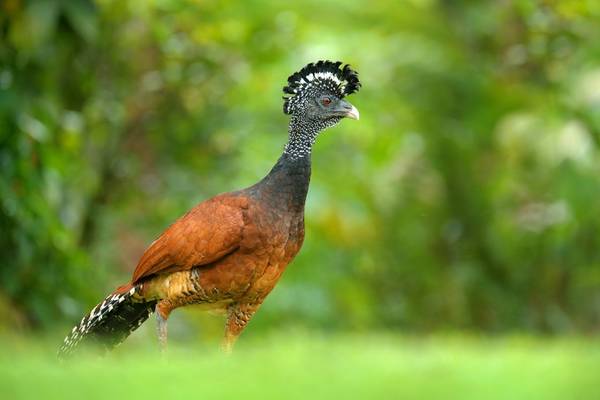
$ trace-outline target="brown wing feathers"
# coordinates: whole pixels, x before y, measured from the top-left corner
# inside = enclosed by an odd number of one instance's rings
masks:
[[[235,250],[241,241],[244,224],[242,212],[247,206],[247,201],[243,198],[233,198],[226,195],[220,195],[197,206],[169,227],[144,253],[133,274],[132,283],[137,283],[142,279],[158,273],[188,270],[194,267],[208,264],[221,258]]]

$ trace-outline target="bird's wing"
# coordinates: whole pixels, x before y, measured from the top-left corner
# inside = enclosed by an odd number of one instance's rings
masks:
[[[150,245],[141,258],[133,274],[132,283],[137,283],[143,278],[162,272],[172,272],[190,269],[196,266],[205,265],[215,261],[236,250],[241,242],[244,223],[243,213],[247,205],[247,199],[243,197],[236,197],[225,195],[220,195],[198,205],[174,223],[156,240]]]

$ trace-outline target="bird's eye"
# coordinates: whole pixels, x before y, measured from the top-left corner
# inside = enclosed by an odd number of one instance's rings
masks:
[[[322,105],[327,106],[329,106],[331,103],[332,102],[330,98],[328,97],[324,97],[321,101]]]

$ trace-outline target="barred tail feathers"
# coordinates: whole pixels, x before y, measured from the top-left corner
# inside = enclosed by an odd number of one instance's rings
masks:
[[[111,349],[121,343],[147,319],[154,312],[155,301],[147,302],[134,301],[134,296],[139,293],[141,286],[124,285],[120,287],[108,296],[91,310],[71,331],[64,340],[58,352],[59,358],[65,358],[73,353],[81,343],[89,341],[102,344],[107,349]]]

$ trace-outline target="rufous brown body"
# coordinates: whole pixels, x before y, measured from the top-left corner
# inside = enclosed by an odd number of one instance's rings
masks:
[[[310,64],[290,77],[284,91],[289,97],[285,97],[284,112],[291,115],[288,142],[282,155],[268,175],[255,185],[239,191],[218,195],[199,204],[173,224],[149,246],[141,258],[129,283],[118,288],[93,309],[68,335],[59,351],[60,356],[69,355],[83,339],[96,339],[110,348],[119,343],[156,311],[160,343],[165,347],[167,338],[167,319],[174,309],[194,303],[208,309],[225,312],[227,316],[224,341],[225,349],[230,350],[234,342],[281,277],[285,269],[299,251],[304,239],[304,207],[310,180],[312,146],[319,132],[338,123],[344,117],[358,119],[358,111],[342,98],[360,88],[356,73],[347,66],[340,70],[340,62],[321,61],[315,64]]]

